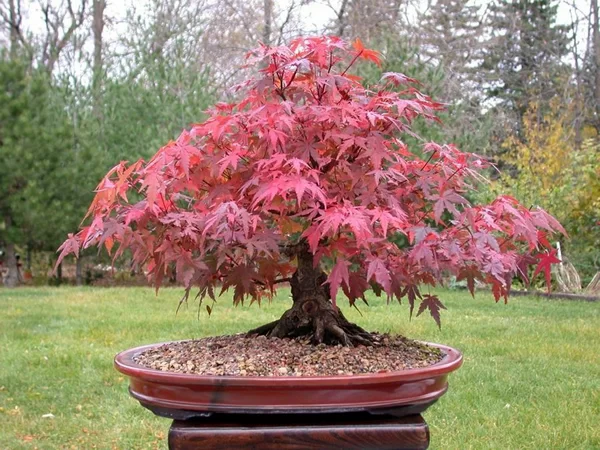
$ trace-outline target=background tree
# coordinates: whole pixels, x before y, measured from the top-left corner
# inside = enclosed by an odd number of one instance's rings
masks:
[[[462,100],[466,96],[477,95],[476,88],[469,92],[464,92],[466,87],[476,87],[481,81],[477,68],[482,58],[482,36],[483,32],[482,19],[480,12],[481,7],[472,5],[466,0],[436,0],[422,15],[411,31],[424,63],[441,67],[445,74],[445,81],[441,86],[440,99],[449,103]]]
[[[537,101],[540,112],[548,99],[560,94],[559,90],[564,80],[565,68],[563,60],[568,55],[568,27],[556,24],[557,5],[550,0],[496,0],[490,4],[486,27],[486,31],[489,36],[484,49],[483,62],[479,68],[486,74],[487,90],[488,96],[499,101],[501,105],[515,114],[518,126],[531,101]]]
[[[57,210],[52,209],[55,196],[58,192],[58,198],[64,198],[62,190],[74,187],[60,180],[67,180],[73,168],[65,169],[70,161],[69,148],[72,142],[72,130],[65,118],[57,109],[50,92],[49,78],[44,71],[31,71],[25,64],[3,58],[0,62],[0,82],[4,88],[0,93],[2,97],[0,136],[1,141],[0,162],[0,190],[3,194],[0,199],[0,208],[3,225],[0,238],[5,248],[8,271],[7,286],[15,286],[19,283],[15,255],[15,246],[20,244],[50,250],[71,223],[68,219],[68,204],[62,201]]]
[[[383,41],[387,37],[396,35],[395,28],[399,23],[403,3],[399,0],[342,0],[338,2],[327,2],[328,7],[335,13],[332,20],[328,25],[328,30],[335,35],[349,39],[358,38],[370,44]]]
[[[102,89],[105,76],[104,69],[104,38],[106,0],[93,0],[92,7],[92,26],[94,50],[93,50],[92,79],[92,86],[94,101],[93,105],[94,109],[94,114],[99,121],[103,120],[102,111]]]
[[[572,127],[572,117],[575,112],[575,105],[565,109],[560,98],[554,98],[549,103],[550,109],[541,116],[536,104],[532,103],[525,115],[522,137],[510,136],[503,144],[507,152],[504,159],[513,169],[504,173],[492,187],[493,195],[499,192],[508,192],[521,200],[525,205],[540,206],[556,216],[568,232],[569,238],[562,241],[564,252],[569,255],[568,259],[578,267],[584,282],[589,282],[600,269],[600,261],[593,242],[599,230],[597,221],[600,216],[600,176],[600,154],[596,140],[592,139],[586,141],[579,149],[575,150],[575,132]]]
[[[439,68],[444,74],[443,81],[439,83],[439,91],[434,94],[438,100],[448,105],[448,113],[441,116],[443,123],[443,140],[457,144],[463,149],[479,153],[486,153],[489,147],[489,137],[495,121],[483,113],[484,94],[481,89],[485,75],[479,69],[484,53],[484,31],[482,11],[483,7],[472,4],[466,0],[436,0],[426,9],[412,28],[411,33],[419,51],[420,58],[426,66]]]

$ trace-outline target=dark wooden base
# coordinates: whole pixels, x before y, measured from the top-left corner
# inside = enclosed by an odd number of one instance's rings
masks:
[[[320,449],[370,449],[374,450],[393,449],[427,449],[429,445],[429,428],[421,415],[404,416],[400,418],[389,415],[372,415],[364,414],[348,414],[244,415],[222,414],[200,419],[173,422],[169,432],[169,450],[190,450],[194,449],[213,450],[247,450],[252,449],[271,450]]]

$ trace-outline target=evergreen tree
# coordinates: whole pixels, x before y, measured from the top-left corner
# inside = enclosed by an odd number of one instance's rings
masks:
[[[520,125],[529,105],[534,99],[541,106],[540,113],[544,110],[543,106],[558,93],[559,88],[564,82],[564,77],[568,75],[563,59],[569,52],[568,26],[556,25],[557,11],[557,4],[550,0],[497,0],[491,4],[486,26],[487,39],[481,68],[487,77],[487,92],[489,97],[496,99],[499,104],[513,111]]]
[[[364,65],[359,66],[358,72],[367,85],[376,84],[385,72],[397,72],[402,73],[409,77],[420,80],[420,90],[436,100],[441,100],[447,109],[439,114],[441,122],[437,124],[419,120],[413,124],[414,131],[425,140],[440,141],[448,143],[453,143],[468,151],[479,153],[485,153],[488,146],[489,136],[492,121],[481,113],[480,98],[467,89],[454,92],[448,89],[447,79],[457,79],[455,74],[448,73],[443,64],[436,60],[425,60],[422,56],[422,51],[410,45],[402,38],[388,36],[386,40],[379,42],[378,47],[383,49],[382,53],[383,57],[381,67],[376,67]]]
[[[480,7],[472,4],[470,0],[437,0],[428,8],[412,31],[418,45],[421,58],[426,64],[439,70],[444,76],[435,99],[448,104],[448,113],[441,116],[444,125],[444,141],[458,144],[465,150],[480,153],[486,153],[489,146],[489,135],[494,123],[482,113],[482,104],[481,77],[478,67],[482,61],[482,41],[481,37],[483,30],[480,14]]]
[[[203,112],[214,98],[209,85],[207,73],[199,73],[196,68],[187,66],[179,59],[168,66],[168,63],[145,64],[144,69],[133,81],[127,77],[106,80],[103,98],[102,146],[107,154],[112,154],[114,158],[132,160],[142,157],[149,157],[155,149],[167,141],[175,138],[184,128],[188,128],[202,117]]]
[[[436,0],[420,19],[414,34],[417,35],[421,54],[431,62],[440,66],[445,73],[445,80],[443,84],[442,99],[446,101],[455,101],[459,99],[470,97],[474,92],[465,90],[476,86],[477,65],[481,59],[481,41],[480,37],[482,29],[478,6],[470,4],[470,0]]]
[[[77,168],[70,160],[74,155],[69,152],[73,142],[72,129],[63,111],[58,110],[52,100],[50,81],[46,72],[33,70],[19,61],[2,58],[0,63],[0,169],[0,243],[6,252],[5,262],[8,268],[7,286],[16,286],[19,282],[15,255],[17,246],[50,249],[54,249],[66,231],[77,222],[81,209],[76,210],[69,221],[69,210],[73,199],[68,195],[78,190],[69,188],[71,179]]]

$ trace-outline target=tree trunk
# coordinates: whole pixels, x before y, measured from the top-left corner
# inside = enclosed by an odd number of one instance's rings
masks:
[[[17,57],[18,47],[20,19],[19,11],[20,9],[20,3],[15,3],[15,0],[9,0],[9,17],[10,37],[10,58],[14,61]]]
[[[31,272],[32,262],[32,252],[31,247],[28,243],[26,250],[26,262],[25,266],[27,271]]]
[[[62,261],[56,268],[56,284],[58,285],[62,284]]]
[[[595,84],[594,95],[596,116],[596,120],[600,123],[600,25],[598,4],[598,0],[592,0],[593,28],[593,40],[594,62],[594,86]]]
[[[76,285],[81,287],[84,283],[83,274],[83,257],[79,256],[81,257],[76,258]]]
[[[271,42],[272,24],[273,0],[264,0],[264,19],[263,40],[265,45],[270,45]]]
[[[574,64],[574,70],[576,91],[573,126],[575,133],[575,144],[576,148],[580,148],[583,140],[582,137],[582,130],[585,117],[585,102],[582,93],[584,84],[579,60],[578,37],[578,28],[575,22],[572,25],[572,52]],[[576,15],[576,9],[574,12]],[[573,13],[571,15],[573,18]]]
[[[92,23],[92,27],[94,44],[93,63],[93,78],[92,82],[93,92],[93,111],[94,115],[98,120],[102,120],[102,83],[104,75],[103,72],[103,32],[105,24],[104,15],[106,4],[106,0],[93,0]]]
[[[8,243],[5,248],[6,256],[5,261],[8,272],[4,279],[4,283],[5,287],[11,288],[18,287],[20,279],[19,272],[14,244]]]
[[[291,308],[283,314],[279,320],[262,326],[250,331],[248,335],[265,335],[269,337],[284,338],[291,338],[301,336],[312,336],[313,343],[341,344],[347,346],[360,345],[370,345],[374,343],[373,336],[358,326],[348,321],[343,315],[340,309],[331,302],[327,281],[327,276],[318,266],[314,268],[312,255],[307,248],[302,248],[297,255],[297,269],[290,282],[292,294],[293,304]]]
[[[340,37],[344,37],[344,33],[347,25],[346,12],[349,0],[342,0],[339,11],[337,11],[337,35]]]

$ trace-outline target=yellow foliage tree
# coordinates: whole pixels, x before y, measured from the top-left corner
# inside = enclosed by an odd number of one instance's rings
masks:
[[[503,173],[500,180],[501,185],[526,204],[535,205],[542,205],[551,210],[555,210],[563,197],[561,189],[565,184],[566,168],[570,166],[572,154],[575,148],[571,131],[567,123],[570,114],[561,111],[557,102],[552,101],[550,110],[543,115],[536,103],[532,103],[524,117],[521,135],[512,134],[505,141],[502,146],[506,151],[503,161],[511,168]]]
[[[577,146],[573,129],[573,110],[561,104],[560,99],[556,98],[550,101],[550,108],[543,112],[538,108],[537,104],[531,104],[524,118],[520,135],[511,135],[503,144],[506,153],[502,160],[509,167],[491,187],[494,192],[507,191],[526,205],[539,205],[558,218],[568,231],[571,238],[565,242],[566,250],[571,260],[582,274],[584,279],[590,279],[600,268],[600,142],[597,137],[585,139],[581,146]]]

